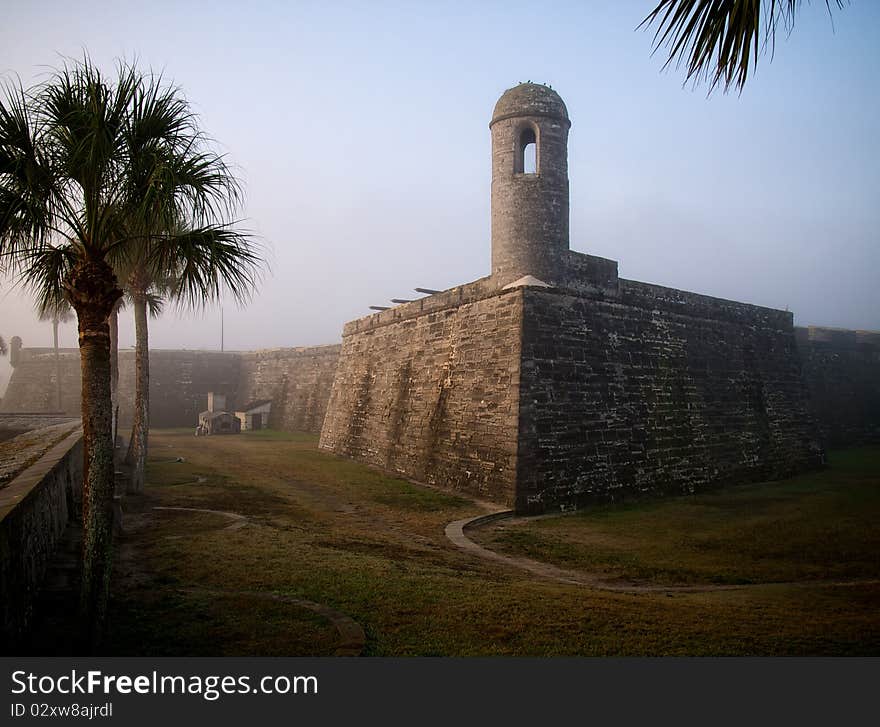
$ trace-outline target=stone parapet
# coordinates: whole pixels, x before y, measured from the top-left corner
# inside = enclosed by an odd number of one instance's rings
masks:
[[[31,621],[34,603],[51,557],[69,521],[77,520],[81,514],[83,453],[81,430],[76,428],[54,444],[37,459],[0,490],[0,653],[11,654],[25,637]],[[48,432],[40,429],[49,440],[54,437]]]

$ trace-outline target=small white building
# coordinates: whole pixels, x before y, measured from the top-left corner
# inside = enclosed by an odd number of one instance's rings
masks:
[[[229,412],[223,411],[205,411],[200,413],[199,418],[199,424],[196,431],[197,436],[216,434],[236,434],[240,432],[241,426],[240,422],[237,417]]]
[[[200,413],[196,432],[196,436],[216,434],[235,434],[240,432],[241,424],[238,418],[230,412],[224,410],[226,405],[226,395],[209,391],[208,396],[208,409]]]
[[[235,415],[240,422],[242,431],[255,430],[268,428],[269,422],[269,416],[271,409],[271,400],[256,400],[236,409]]]

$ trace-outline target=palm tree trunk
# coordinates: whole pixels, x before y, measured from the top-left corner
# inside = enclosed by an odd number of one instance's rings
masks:
[[[59,412],[63,411],[62,402],[62,390],[61,373],[60,356],[58,340],[58,331],[59,321],[57,317],[52,318],[53,327],[54,355],[55,360],[56,378],[57,410]]]
[[[111,382],[112,430],[112,439],[115,451],[118,427],[118,412],[119,408],[118,385],[119,376],[118,353],[118,307],[115,305],[109,319]]]
[[[111,267],[102,261],[85,261],[74,268],[67,291],[78,318],[82,382],[82,412],[84,455],[83,494],[83,557],[80,602],[80,609],[83,620],[83,636],[92,649],[99,642],[106,616],[112,558],[113,502],[115,477],[111,425],[110,364],[110,336],[108,318],[114,304],[121,294]]]
[[[129,460],[133,466],[130,488],[130,492],[142,492],[144,488],[145,464],[148,446],[149,418],[149,361],[147,303],[146,294],[141,290],[130,290],[134,311],[136,343],[135,350],[136,372],[134,418],[129,453]]]

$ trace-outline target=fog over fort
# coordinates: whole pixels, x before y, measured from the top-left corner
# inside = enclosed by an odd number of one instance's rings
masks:
[[[620,275],[629,278],[795,312],[795,324],[880,329],[880,257],[877,191],[880,187],[878,59],[872,31],[880,21],[880,8],[863,2],[835,14],[834,30],[821,7],[805,7],[790,38],[779,37],[773,63],[765,56],[741,96],[681,88],[682,72],[660,72],[661,54],[651,58],[651,34],[634,30],[653,4],[637,2],[541,7],[495,3],[408,6],[391,3],[216,5],[211,13],[159,3],[147,6],[97,3],[20,5],[9,10],[0,33],[0,71],[30,86],[65,56],[80,57],[84,48],[109,73],[116,57],[137,58],[141,66],[162,70],[185,94],[246,184],[245,226],[267,245],[268,274],[247,309],[224,308],[225,347],[241,350],[338,342],[343,322],[367,314],[369,305],[390,305],[390,298],[415,298],[414,287],[444,289],[489,274],[490,115],[495,98],[522,80],[550,83],[564,97],[573,122],[569,142],[571,249],[620,260]],[[220,313],[217,307],[194,313],[168,311],[149,328],[152,348],[220,348]],[[51,346],[52,325],[37,323],[28,297],[5,280],[0,283],[0,336],[21,336],[25,346]],[[120,316],[120,346],[135,343],[129,312]],[[62,326],[61,345],[76,346],[75,324]],[[9,360],[0,358],[0,393],[8,379]]]

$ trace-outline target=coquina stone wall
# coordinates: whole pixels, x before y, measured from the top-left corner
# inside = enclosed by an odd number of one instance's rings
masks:
[[[320,433],[326,411],[340,350],[339,344],[323,346],[298,348],[281,348],[242,353],[239,357],[239,377],[236,392],[236,405],[241,406],[253,400],[272,399],[269,421],[270,427],[290,431]]]
[[[795,329],[804,378],[810,393],[812,403],[823,438],[831,447],[880,441],[880,333],[874,332],[810,327]]]
[[[151,351],[153,426],[192,426],[211,389],[227,393],[230,407],[266,397],[273,400],[271,427],[320,433],[333,388],[335,398],[321,446],[415,479],[456,487],[512,505],[516,499],[512,467],[518,467],[520,509],[599,495],[599,487],[609,496],[649,490],[684,491],[734,480],[779,476],[813,456],[803,416],[811,407],[824,445],[837,447],[880,440],[880,337],[876,333],[815,328],[791,329],[790,314],[616,278],[616,262],[571,252],[566,287],[553,291],[531,288],[502,292],[487,278],[347,324],[339,379],[333,387],[340,345],[243,352]],[[0,410],[8,412],[54,412],[56,363],[52,349],[21,349],[13,349],[15,369]],[[65,410],[79,412],[79,350],[60,351]],[[123,426],[130,417],[135,378],[132,351],[120,352],[120,398]],[[799,374],[810,396],[807,405],[793,382]],[[504,316],[492,311],[496,297],[504,301]],[[512,420],[521,428],[512,444]],[[511,347],[521,346],[522,358],[512,356]]]
[[[517,510],[538,512],[548,507],[644,493],[688,493],[723,484],[779,478],[821,465],[822,451],[803,380],[790,313],[742,304],[621,279],[617,296],[587,296],[556,289],[529,288],[524,291]]]
[[[81,395],[80,360],[79,349],[60,349],[57,359],[53,348],[21,348],[21,338],[14,337],[11,342],[9,355],[13,370],[0,406],[0,412],[79,412]],[[61,378],[61,407],[59,410],[56,381]]]
[[[22,447],[38,447],[38,457],[9,482],[0,481],[0,654],[13,654],[28,632],[35,600],[52,555],[69,521],[78,519],[82,501],[82,437],[77,422],[62,430],[65,425],[51,427],[35,438],[25,434],[16,439],[35,439],[32,445],[23,440]],[[44,441],[56,442],[46,451],[38,446]],[[14,439],[3,443],[6,451],[16,443]]]
[[[779,478],[821,465],[823,452],[804,381],[790,313],[615,278],[609,261],[585,256],[579,262],[582,276],[563,287],[528,286],[499,290],[489,278],[349,323],[344,330],[342,351],[319,446],[415,479],[467,491],[528,512],[648,493],[689,493],[730,483]]]
[[[319,433],[328,401],[340,345],[243,352],[156,350],[150,352],[151,425],[158,427],[196,426],[199,412],[207,409],[207,394],[211,391],[227,394],[227,408],[246,404],[250,400],[264,398],[274,401],[269,425],[285,429]],[[30,349],[18,347],[13,352],[13,373],[0,407],[1,412],[58,412],[56,380],[60,372],[62,387],[62,411],[78,415],[81,394],[79,349],[61,349],[57,360],[53,349]],[[131,423],[135,388],[134,351],[122,350],[119,355],[119,400],[121,425],[125,426]]]
[[[199,413],[207,409],[207,397],[209,392],[227,393],[228,405],[233,405],[236,396],[240,370],[240,357],[236,353],[197,351],[152,350],[150,354],[150,414],[151,426],[164,427],[196,426]],[[135,390],[135,368],[133,351],[120,351],[119,364],[120,373],[118,398],[121,425],[126,426],[132,421]]]
[[[470,494],[512,504],[515,496],[520,351],[521,291],[496,291],[484,280],[349,323],[344,329],[341,355],[320,440],[320,448],[363,461],[415,480],[466,491]]]

